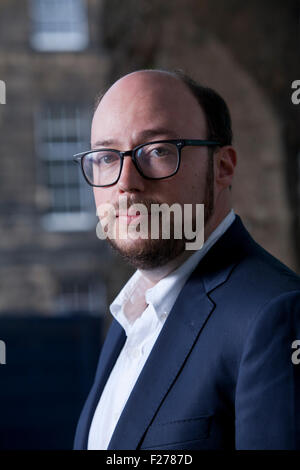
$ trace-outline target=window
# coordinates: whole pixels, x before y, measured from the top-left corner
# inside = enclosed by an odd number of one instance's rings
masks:
[[[41,51],[56,51],[60,52],[67,51],[79,51],[85,49],[88,44],[88,22],[86,8],[84,0],[30,0],[30,13],[32,25],[31,40],[31,44],[34,49]]]
[[[77,230],[88,230],[96,227],[96,211],[93,199],[93,193],[82,176],[80,166],[73,163],[73,154],[89,148],[90,124],[90,116],[88,111],[82,107],[67,105],[48,105],[36,114],[35,120],[36,138],[36,149],[39,159],[39,183],[46,187],[47,199],[47,211],[42,220],[44,228],[48,230],[60,230],[64,231]]]

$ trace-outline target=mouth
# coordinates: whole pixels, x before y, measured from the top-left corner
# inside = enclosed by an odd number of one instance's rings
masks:
[[[124,213],[118,213],[116,214],[116,218],[121,220],[124,221],[124,220],[128,223],[129,223],[134,220],[136,220],[142,216],[138,210],[134,215],[129,214],[128,212]]]

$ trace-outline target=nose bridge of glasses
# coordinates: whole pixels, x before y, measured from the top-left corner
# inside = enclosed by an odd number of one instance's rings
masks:
[[[127,175],[127,172],[131,165],[133,164],[133,165],[135,169],[139,173],[141,173],[140,169],[138,168],[137,163],[134,157],[135,153],[135,150],[134,149],[130,150],[129,150],[122,152],[120,150],[119,154],[123,162],[121,162],[122,169],[121,170],[121,179],[123,176],[125,172]],[[132,162],[127,162],[129,163],[129,167],[128,169],[128,164],[127,164],[124,169],[124,158],[126,157],[130,157],[131,161]]]
[[[134,150],[132,149],[133,150],[129,150],[122,152],[121,150],[119,153],[122,159],[127,156],[128,156],[129,158],[130,156],[133,161]]]

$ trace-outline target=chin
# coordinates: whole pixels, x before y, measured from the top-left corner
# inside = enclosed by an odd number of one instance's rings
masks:
[[[134,240],[122,240],[108,239],[109,243],[115,252],[121,256],[124,260],[133,266],[138,269],[153,269],[164,265],[182,253],[185,249],[185,244],[183,240],[173,239],[163,240],[165,239],[140,239]]]
[[[149,245],[152,245],[150,244],[148,239],[144,239],[140,238],[136,239],[127,238],[125,239],[108,239],[108,242],[117,250],[121,252],[129,253],[133,253],[147,252],[149,249]]]

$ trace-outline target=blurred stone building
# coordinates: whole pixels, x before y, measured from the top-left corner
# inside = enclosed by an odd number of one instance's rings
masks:
[[[122,279],[122,267],[115,268],[116,261],[104,242],[99,240],[96,235],[97,221],[92,192],[82,177],[79,166],[72,161],[72,154],[88,149],[90,145],[90,124],[95,97],[103,87],[108,69],[108,57],[102,52],[99,37],[99,16],[101,12],[101,2],[94,0],[32,0],[26,1],[9,0],[0,2],[0,78],[6,83],[6,104],[0,106],[0,154],[1,158],[0,183],[0,313],[55,315],[85,312],[97,315],[105,313],[108,302],[118,289]]]
[[[163,2],[159,0],[127,0],[105,0],[101,21],[102,43],[110,57],[110,80],[138,68],[160,67],[182,69],[203,83],[216,89],[226,100],[232,113],[235,145],[238,152],[238,164],[233,188],[235,209],[241,215],[252,235],[268,250],[298,272],[300,268],[300,187],[299,183],[300,127],[300,106],[295,106],[291,101],[291,83],[300,77],[299,46],[300,30],[299,26],[300,6],[298,0],[274,0],[243,2],[236,0],[175,0]]]
[[[178,0],[162,2],[154,0],[0,0],[0,79],[6,83],[6,104],[0,104],[0,313],[33,313],[50,315],[84,311],[96,314],[102,313],[132,271],[112,255],[106,244],[96,237],[97,220],[91,190],[86,184],[71,156],[89,147],[89,131],[94,99],[100,89],[124,73],[140,68],[162,67],[183,69],[204,83],[217,89],[226,99],[232,112],[235,139],[239,160],[233,189],[236,209],[257,241],[292,268],[299,269],[299,193],[298,189],[299,111],[291,102],[291,82],[299,77],[299,10],[295,1],[249,2],[210,0]]]

